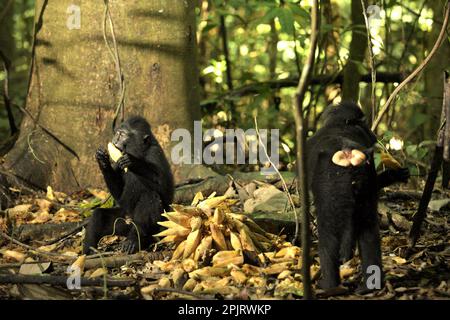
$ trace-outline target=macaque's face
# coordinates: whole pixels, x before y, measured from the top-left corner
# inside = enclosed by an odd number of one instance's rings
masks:
[[[130,135],[129,131],[124,129],[125,128],[120,127],[115,133],[113,137],[112,142],[116,148],[117,147],[121,152],[125,151],[126,146],[130,139]]]
[[[129,154],[138,158],[142,158],[149,147],[150,137],[146,132],[140,132],[143,130],[133,129],[129,128],[127,124],[125,123],[116,130],[116,131],[113,137],[112,142],[117,149],[124,153]]]

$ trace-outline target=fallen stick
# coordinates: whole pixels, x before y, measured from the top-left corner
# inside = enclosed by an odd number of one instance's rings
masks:
[[[67,285],[68,276],[64,276],[38,275],[27,275],[15,274],[13,275],[0,275],[0,284],[44,284],[57,285],[66,287]],[[80,280],[80,286],[97,286],[118,287],[128,287],[136,285],[136,281],[132,279],[122,279],[118,280],[98,278],[99,279],[92,279],[81,277]]]
[[[169,250],[160,251],[145,253],[143,252],[130,255],[110,256],[110,257],[90,259],[85,261],[85,269],[92,269],[100,267],[113,268],[121,267],[127,263],[134,262],[141,262],[139,261],[148,262],[152,262],[156,260],[163,260],[171,257],[173,251]]]

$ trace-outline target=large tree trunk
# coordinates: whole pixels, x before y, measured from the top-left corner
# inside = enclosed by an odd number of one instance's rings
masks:
[[[350,44],[349,55],[344,71],[344,79],[342,91],[342,96],[343,100],[351,100],[356,102],[359,97],[359,86],[361,75],[361,73],[358,65],[363,62],[367,45],[367,37],[365,34],[366,29],[364,19],[362,6],[360,0],[351,0],[351,13],[352,39]],[[370,118],[369,113],[365,113],[367,117]]]
[[[14,16],[14,0],[4,0],[0,5],[0,48],[3,53],[11,60],[14,54],[15,45],[13,36],[14,22],[13,18]]]
[[[424,89],[423,95],[425,99],[424,104],[425,113],[429,116],[429,121],[426,122],[424,126],[424,139],[432,139],[435,134],[438,130],[440,125],[440,113],[442,108],[443,88],[444,81],[443,77],[444,71],[449,69],[450,46],[448,40],[445,40],[434,57],[430,61],[424,71],[425,91]],[[428,54],[434,45],[442,27],[442,22],[445,7],[443,1],[431,1],[428,6],[433,10],[433,16],[434,20],[430,34],[425,37],[426,47]],[[441,23],[436,23],[436,21],[441,21]]]
[[[81,5],[81,28],[69,30],[66,23],[70,15],[67,11],[72,2],[79,5],[80,1],[64,0],[56,1],[36,0],[35,44],[31,81],[27,98],[27,109],[39,124],[59,139],[62,144],[45,132],[27,115],[22,122],[20,136],[14,147],[7,155],[5,165],[17,175],[39,187],[50,185],[55,189],[70,192],[89,186],[101,186],[103,182],[93,155],[100,145],[105,146],[111,138],[113,117],[120,96],[118,76],[114,62],[104,42],[102,29],[105,6],[103,1],[83,1]],[[177,128],[193,129],[193,121],[200,118],[196,48],[195,1],[135,0],[111,0],[109,6],[114,26],[120,60],[126,86],[125,97],[125,115],[138,114],[145,116],[150,121],[153,130],[168,155],[170,155],[170,133]],[[108,22],[106,31],[109,42],[113,43]],[[68,151],[63,144],[74,150],[77,156]]]

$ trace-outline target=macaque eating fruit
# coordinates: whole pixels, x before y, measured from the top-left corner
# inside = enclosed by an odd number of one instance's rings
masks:
[[[98,242],[103,236],[114,234],[128,237],[122,244],[122,251],[129,253],[135,253],[139,248],[144,249],[153,241],[153,236],[159,229],[157,223],[161,218],[161,214],[165,210],[169,212],[174,193],[174,184],[171,169],[162,149],[152,132],[149,124],[143,117],[133,116],[123,122],[115,132],[112,141],[108,145],[107,151],[100,147],[96,153],[96,158],[108,189],[119,207],[109,208],[99,208],[95,209],[87,226],[82,253],[91,253],[91,247],[96,248]],[[132,223],[126,223],[127,218],[131,218]]]

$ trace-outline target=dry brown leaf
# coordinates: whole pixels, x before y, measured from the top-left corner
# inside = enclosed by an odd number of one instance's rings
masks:
[[[109,197],[109,193],[108,193],[103,190],[91,188],[88,188],[88,191],[97,198],[101,200],[105,200]]]
[[[44,252],[50,252],[56,249],[56,248],[58,244],[56,243],[54,244],[42,246],[41,246],[37,249]]]
[[[18,251],[12,250],[5,250],[3,253],[3,257],[9,259],[16,260],[14,261],[22,262],[25,260],[26,256],[24,253]]]
[[[393,257],[389,257],[398,264],[401,265],[405,264],[407,261],[407,260],[401,257],[395,256],[391,256]]]
[[[6,219],[2,217],[0,217],[0,231],[4,232],[8,232],[7,231],[8,227],[7,229]]]
[[[62,208],[61,209],[57,211],[53,219],[53,221],[58,222],[76,222],[81,220],[80,214],[77,211],[73,210],[69,210]]]
[[[36,199],[35,202],[38,207],[39,207],[39,211],[43,212],[45,211],[50,212],[50,211],[52,207],[52,202],[51,202],[46,199]]]
[[[29,213],[32,206],[32,204],[20,204],[22,205],[18,205],[12,208],[7,209],[8,215],[12,218]]]
[[[51,220],[53,216],[48,211],[44,211],[42,212],[38,212],[32,215],[35,216],[33,217],[35,218],[28,222],[31,224],[39,224],[47,222]]]

